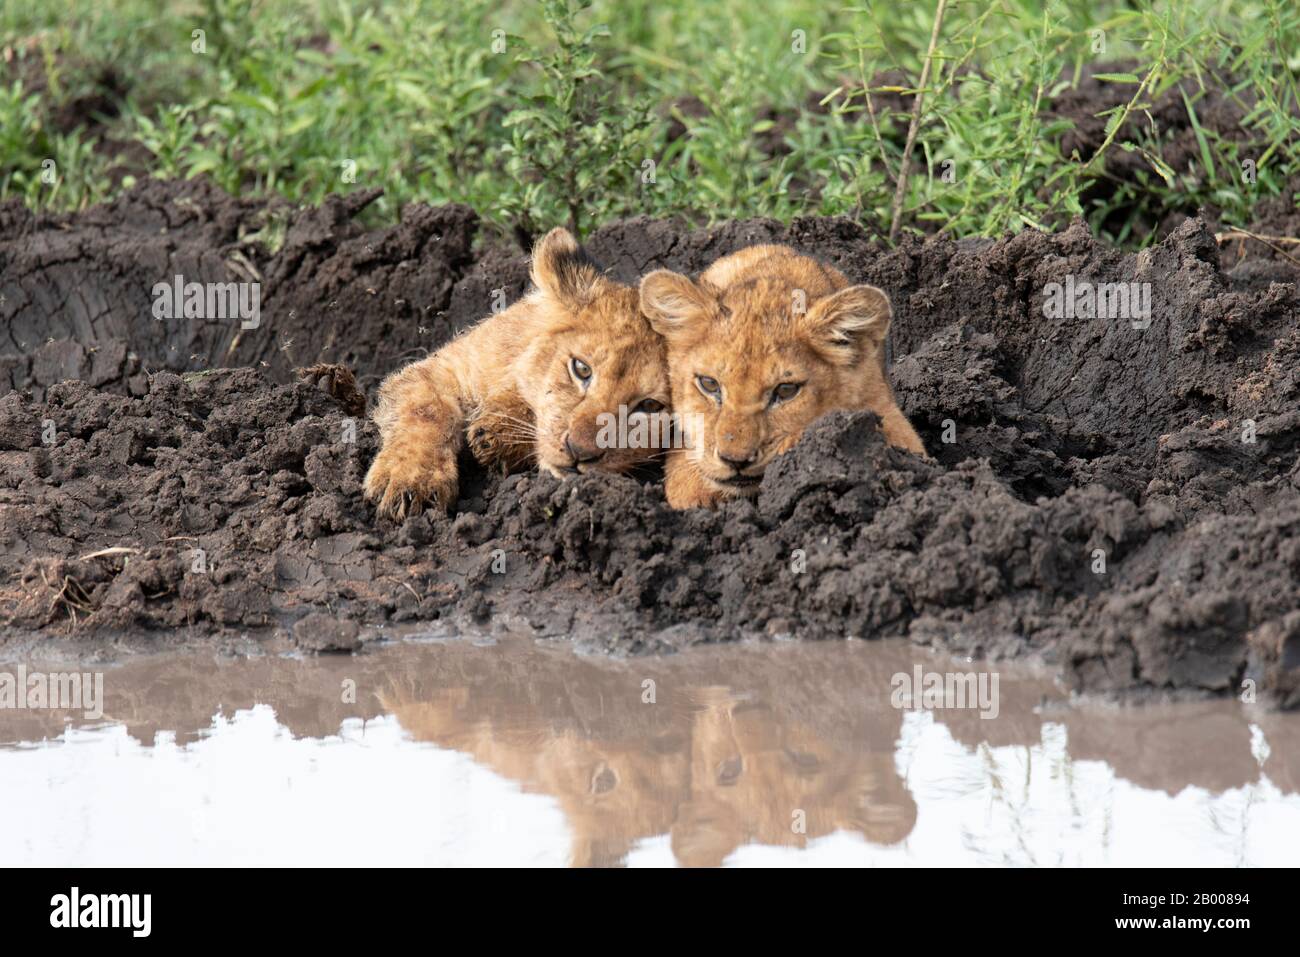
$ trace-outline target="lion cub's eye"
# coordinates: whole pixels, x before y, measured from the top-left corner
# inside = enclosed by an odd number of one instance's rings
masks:
[[[665,407],[663,403],[651,398],[646,398],[633,408],[633,413],[640,413],[648,415],[652,415],[662,411]]]
[[[576,357],[571,357],[570,370],[575,379],[584,384],[590,380],[592,375],[592,369],[586,362]]]
[[[696,378],[697,386],[703,394],[711,398],[720,399],[721,388],[716,379],[707,376],[697,375]]]
[[[803,383],[794,383],[788,382],[779,384],[773,391],[772,395],[771,404],[775,405],[781,402],[788,401],[796,396],[801,390]]]

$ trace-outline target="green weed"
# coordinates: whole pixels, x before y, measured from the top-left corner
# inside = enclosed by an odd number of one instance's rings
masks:
[[[8,0],[0,12],[0,194],[39,207],[74,209],[109,197],[132,178],[209,176],[226,190],[314,204],[330,193],[380,185],[385,195],[366,215],[392,222],[407,201],[468,203],[499,228],[525,237],[562,222],[583,231],[616,217],[643,214],[707,222],[749,216],[847,215],[887,234],[898,194],[902,230],[983,236],[1085,216],[1096,231],[1128,244],[1148,243],[1168,216],[1212,206],[1225,223],[1247,225],[1257,201],[1295,190],[1300,169],[1300,8],[1288,0],[950,0],[944,11],[924,91],[918,89],[935,21],[935,2],[791,0],[694,2],[686,0],[217,0],[161,5],[151,0]],[[1053,105],[1085,83],[1109,91],[1094,104],[1100,133],[1078,156],[1065,150],[1082,118],[1062,116]],[[106,100],[99,78],[110,68],[126,81],[110,115],[82,116],[84,104]],[[902,190],[899,184],[917,92],[924,94]],[[138,144],[133,159],[113,145]],[[1177,169],[1167,154],[1178,138]],[[108,174],[124,162],[131,177]]]

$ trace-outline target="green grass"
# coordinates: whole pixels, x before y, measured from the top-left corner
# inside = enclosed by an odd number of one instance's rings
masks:
[[[4,0],[0,22],[0,198],[19,197],[32,206],[72,210],[103,200],[141,176],[209,176],[226,190],[313,203],[330,193],[380,185],[386,193],[370,215],[391,221],[408,201],[468,203],[502,230],[530,234],[560,222],[585,230],[616,217],[643,214],[706,222],[747,216],[848,215],[887,233],[911,117],[897,110],[897,92],[915,89],[927,55],[936,3],[717,0],[504,0],[222,0],[161,4],[154,0]],[[1140,243],[1169,214],[1211,204],[1231,223],[1245,226],[1257,201],[1293,189],[1300,166],[1300,8],[1291,0],[1130,0],[954,0],[944,14],[902,198],[903,226],[961,236],[1060,224],[1075,213],[1121,242]],[[1092,64],[1122,62],[1104,82],[1118,89],[1102,156],[1065,157],[1060,144],[1072,125],[1047,109]],[[1161,159],[1167,132],[1149,111],[1172,96],[1195,138],[1195,154],[1182,170]],[[77,105],[97,95],[111,65],[127,89],[116,115],[78,117]],[[1200,115],[1216,95],[1226,95],[1242,113],[1241,133],[1220,130]],[[1117,179],[1105,161],[1125,152],[1141,159],[1134,171]],[[1242,175],[1244,161],[1254,162],[1254,182]]]

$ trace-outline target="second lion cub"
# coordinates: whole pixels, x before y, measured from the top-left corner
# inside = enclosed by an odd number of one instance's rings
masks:
[[[459,494],[457,454],[469,435],[471,449],[482,464],[536,464],[556,475],[598,470],[622,472],[649,459],[655,450],[601,442],[601,423],[606,415],[626,421],[662,413],[669,400],[664,344],[638,309],[637,290],[604,277],[567,230],[555,228],[534,249],[531,275],[536,288],[508,309],[487,318],[428,357],[396,371],[382,383],[374,416],[383,444],[364,481],[365,497],[377,502],[379,514],[400,518],[432,502],[448,508]]]
[[[665,496],[672,507],[712,506],[727,498],[755,494],[768,463],[796,443],[807,425],[835,409],[868,409],[880,416],[882,434],[891,444],[925,455],[921,439],[897,405],[885,375],[883,346],[892,316],[888,296],[875,286],[850,284],[844,274],[781,245],[754,246],[718,260],[695,281],[664,269],[643,277],[639,293],[643,312],[668,342],[674,413],[686,425],[688,449],[670,451],[665,466]]]

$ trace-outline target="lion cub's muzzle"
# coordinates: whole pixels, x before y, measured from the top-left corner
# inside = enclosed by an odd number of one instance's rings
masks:
[[[561,462],[558,467],[565,472],[576,474],[599,468],[606,455],[607,450],[600,447],[598,440],[599,433],[594,420],[585,419],[581,421],[571,423],[561,442]]]
[[[758,489],[771,458],[757,448],[744,449],[730,446],[724,449],[718,446],[713,452],[709,468],[701,470],[705,478],[718,487],[739,494],[750,494]]]

